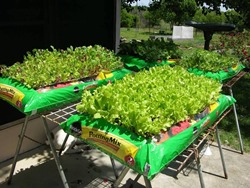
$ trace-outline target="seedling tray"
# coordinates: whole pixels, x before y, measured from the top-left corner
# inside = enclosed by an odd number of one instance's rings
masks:
[[[102,77],[103,73],[100,73],[97,77],[93,77],[86,79],[81,79],[73,81],[55,84],[41,88],[36,89],[28,88],[23,84],[11,78],[5,77],[0,77],[0,98],[6,101],[17,109],[23,113],[27,115],[33,115],[38,113],[42,113],[54,109],[59,108],[66,105],[80,100],[82,96],[82,92],[85,90],[92,90],[99,86],[107,84],[116,80],[122,79],[125,75],[133,72],[127,69],[123,68],[123,69],[112,71],[108,78]]]

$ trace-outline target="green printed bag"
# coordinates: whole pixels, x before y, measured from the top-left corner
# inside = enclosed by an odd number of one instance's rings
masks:
[[[28,88],[23,84],[13,79],[4,77],[0,77],[0,98],[6,101],[13,106],[23,113],[27,115],[33,115],[38,113],[42,113],[48,111],[52,109],[58,108],[66,105],[80,100],[82,96],[82,92],[87,89],[93,89],[100,86],[123,78],[127,74],[131,73],[131,71],[127,69],[123,68],[124,69],[117,70],[110,73],[105,78],[105,74],[101,72],[98,76],[87,80],[80,80],[64,83],[57,84],[52,86],[49,86],[35,90],[35,89]]]
[[[152,138],[148,138],[141,136],[139,136],[133,132],[122,127],[112,124],[101,118],[97,119],[85,114],[77,114],[72,116],[65,122],[60,125],[65,132],[78,138],[81,139],[95,148],[96,148],[122,163],[124,165],[134,170],[138,173],[145,176],[149,179],[153,179],[155,175],[161,171],[177,156],[182,152],[200,135],[218,119],[222,114],[226,110],[236,101],[233,97],[225,95],[221,95],[216,103],[209,107],[210,112],[201,119],[193,122],[190,126],[182,130],[177,134],[173,134],[169,131],[161,133],[160,140],[156,140]]]

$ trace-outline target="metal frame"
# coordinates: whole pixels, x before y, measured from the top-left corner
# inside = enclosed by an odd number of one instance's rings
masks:
[[[218,148],[220,153],[221,160],[223,168],[224,175],[226,179],[228,178],[225,161],[224,158],[219,134],[218,125],[223,118],[231,111],[231,108],[230,108],[224,112],[220,117],[220,118],[213,123],[212,127],[209,128],[191,144],[191,145],[172,161],[180,165],[176,168],[173,168],[169,166],[169,165],[165,167],[176,172],[176,175],[183,169],[192,158],[193,157],[196,163],[200,182],[201,188],[205,188],[205,184],[203,178],[200,160],[201,157],[199,152],[204,143],[208,140],[213,140],[213,134],[215,131],[218,144]],[[114,182],[113,187],[117,188],[129,170],[129,167],[125,167],[121,173],[118,179]],[[143,176],[146,188],[152,188],[151,182],[150,181],[147,177]],[[142,175],[138,174],[131,185],[129,186],[132,187],[137,182]],[[181,162],[179,159],[181,155],[183,159]],[[193,143],[196,141],[197,141],[197,143]]]
[[[8,184],[11,184],[12,179],[16,165],[18,156],[19,155],[23,140],[23,139],[25,135],[26,130],[28,122],[30,116],[26,116],[25,119],[24,124],[23,122],[22,128],[20,133],[18,142],[15,153],[12,165],[10,172],[10,174],[8,180]]]
[[[61,164],[58,156],[54,145],[50,134],[50,130],[49,130],[47,122],[45,118],[45,117],[42,116],[42,119],[44,123],[45,129],[46,134],[50,145],[50,147],[52,151],[54,158],[55,161],[59,172],[59,174],[63,183],[64,188],[69,188],[69,186],[66,178]]]
[[[60,176],[62,180],[64,188],[69,188],[68,182],[67,181],[63,170],[59,159],[57,155],[55,147],[54,147],[48,126],[48,125],[44,117],[42,119],[44,123],[45,132],[49,142],[51,150],[52,150],[53,156],[55,160],[59,173]],[[23,141],[23,139],[25,136],[26,128],[27,130],[28,120],[29,120],[31,116],[26,116],[25,119],[24,123],[23,123],[21,131],[16,149],[9,176],[7,183],[9,185],[11,184],[13,176],[17,161]]]
[[[223,83],[223,87],[228,89],[229,90],[229,94],[233,97],[233,92],[232,88],[235,83],[246,74],[249,72],[241,71],[240,73],[235,76],[230,80],[224,84]],[[243,154],[244,153],[243,144],[241,136],[240,127],[238,119],[238,117],[235,103],[233,103],[233,108],[235,119],[237,130],[239,141],[241,154]]]
[[[199,176],[200,183],[202,188],[206,187],[205,186],[202,174],[200,159],[199,150],[202,144],[211,136],[212,132],[216,132],[217,142],[218,140],[218,146],[222,163],[224,173],[226,180],[228,177],[226,167],[223,155],[221,143],[217,126],[222,119],[231,111],[231,107],[223,113],[220,117],[213,125],[211,128],[209,128],[200,136],[182,153],[180,155],[184,156],[184,161],[179,161],[177,157],[173,160],[181,165],[176,169],[172,169],[179,173],[192,158],[193,157],[196,163]],[[76,108],[77,103],[65,107],[65,108],[50,112],[47,114],[41,116],[44,126],[46,135],[48,139],[60,176],[63,183],[64,188],[68,188],[69,186],[66,178],[61,164],[59,158],[60,155],[69,136],[69,134],[67,134],[64,140],[63,145],[58,155],[53,144],[48,125],[48,120],[53,122],[59,125],[67,120],[71,116],[77,113]],[[26,116],[21,132],[19,136],[19,139],[10,174],[8,181],[10,185],[17,161],[17,158],[19,154],[25,134],[28,122],[30,116]],[[119,175],[116,169],[114,159],[110,157],[112,165],[116,179],[113,185],[114,188],[117,188],[128,172],[130,168],[125,166],[123,170]],[[145,176],[143,176],[146,188],[152,188],[150,180]],[[134,179],[133,184],[137,182],[142,175],[138,174],[136,178]],[[166,166],[167,169],[172,167]]]
[[[47,137],[51,150],[53,154],[54,159],[56,163],[63,185],[64,188],[69,188],[69,185],[66,178],[60,161],[56,151],[55,147],[53,143],[48,125],[45,115],[41,115],[41,119],[42,119],[44,125],[45,133]],[[25,134],[27,128],[28,122],[31,116],[27,115],[23,124],[22,127],[19,137],[18,143],[16,149],[9,176],[7,182],[9,184],[11,184],[13,176],[17,161],[18,157],[18,156],[20,153],[21,148]],[[58,115],[57,118],[60,118],[60,121],[66,121],[67,119],[68,118],[75,113],[76,113],[75,106],[77,104],[73,104],[63,109],[64,116]],[[51,112],[49,113],[55,115],[53,114],[55,113]],[[58,111],[63,111],[61,110],[60,110]]]
[[[230,108],[224,112],[220,117],[219,119],[214,122],[212,126],[202,133],[202,135],[200,136],[181,154],[184,160],[182,161],[179,160],[178,157],[172,160],[181,165],[176,169],[170,169],[175,171],[178,173],[186,166],[188,162],[194,158],[194,159],[196,163],[201,187],[204,188],[205,186],[202,173],[200,159],[201,157],[199,152],[205,141],[213,139],[212,135],[215,131],[218,143],[218,147],[220,154],[224,175],[226,179],[228,178],[224,157],[223,155],[221,143],[217,126],[222,119],[230,112],[232,108]],[[59,125],[60,124],[67,120],[70,116],[75,114],[77,113],[76,108],[77,103],[72,105],[71,105],[63,109],[60,109],[43,116],[44,120],[46,119],[51,121]],[[110,156],[112,166],[113,168],[116,179],[114,183],[113,182],[113,187],[116,188],[118,187],[130,169],[129,167],[125,166],[121,173],[119,175],[116,169],[114,159]],[[150,181],[147,177],[140,174],[138,174],[134,180],[132,186],[138,181],[141,176],[143,176],[146,188],[152,188],[151,182]],[[59,155],[63,150],[64,146],[68,138],[69,134],[67,134],[65,138],[62,146],[60,150]],[[166,168],[170,168],[172,167],[166,166]],[[59,167],[58,166],[59,172],[61,172]]]
[[[25,120],[22,126],[21,133],[20,133],[18,142],[15,153],[11,168],[7,183],[9,185],[11,184],[13,176],[17,161],[18,157],[18,156],[20,153],[21,148],[27,127],[30,116],[26,116],[25,119]],[[46,135],[48,139],[56,164],[61,178],[64,186],[64,188],[69,188],[69,186],[68,184],[64,173],[59,159],[57,155],[55,147],[54,147],[50,133],[50,131],[48,127],[48,125],[45,119],[43,118],[42,118],[44,122],[44,126]]]
[[[46,115],[43,115],[42,117],[46,128],[47,127],[47,121],[45,120],[48,120],[52,122],[57,124],[58,126],[62,123],[66,121],[68,118],[77,113],[76,107],[78,103],[74,103],[64,108],[54,111],[51,112]],[[53,152],[60,175],[62,180],[64,184],[67,182],[65,177],[64,176],[60,163],[58,159],[58,156]],[[119,177],[116,167],[114,159],[111,157],[110,156],[111,163],[116,179],[120,178]],[[69,136],[69,134],[67,133],[64,139],[63,143],[61,147],[58,155],[60,156],[61,155],[66,143]],[[49,141],[51,145],[52,146],[50,147],[54,149],[53,142],[51,141]]]
[[[61,154],[68,138],[70,134],[67,134],[64,140],[62,147],[59,152],[57,155],[57,153],[51,137],[51,136],[47,120],[49,120],[57,124],[58,125],[64,122],[71,116],[77,113],[76,109],[76,105],[79,103],[74,103],[64,108],[54,111],[49,112],[47,115],[41,115],[41,119],[42,119],[45,131],[54,159],[62,181],[63,185],[64,188],[69,188],[69,184],[68,183],[61,164],[59,157]],[[9,185],[11,184],[16,165],[19,153],[20,154],[21,149],[24,137],[26,137],[25,134],[28,124],[29,120],[31,116],[27,115],[23,124],[22,127],[19,137],[18,143],[16,149],[9,176],[7,182]],[[116,178],[118,178],[118,172],[117,172],[115,163],[113,158],[110,157],[111,162],[114,172]]]

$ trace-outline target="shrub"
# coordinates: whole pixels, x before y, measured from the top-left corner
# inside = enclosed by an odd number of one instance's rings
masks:
[[[250,33],[246,31],[242,32],[226,32],[222,33],[218,40],[213,46],[211,49],[216,50],[220,53],[224,55],[231,56],[235,56],[245,65],[249,67],[250,61]]]

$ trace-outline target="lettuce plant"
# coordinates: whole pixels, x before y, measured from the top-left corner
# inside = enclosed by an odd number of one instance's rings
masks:
[[[56,49],[51,45],[51,50],[47,49],[35,49],[31,52],[27,52],[27,56],[24,56],[24,60],[22,63],[18,62],[13,65],[9,67],[4,67],[0,70],[3,77],[10,77],[26,85],[27,87],[36,89],[37,88],[62,82],[66,82],[82,78],[89,77],[97,75],[100,71],[105,70],[109,70],[111,71],[122,67],[122,63],[120,57],[116,56],[113,51],[111,51],[99,45],[93,45],[95,46],[69,47],[65,50]]]
[[[209,51],[202,49],[197,49],[190,53],[189,53],[182,57],[178,63],[176,63],[183,67],[188,69],[189,68],[197,68],[200,70],[214,72],[218,72],[224,70],[226,70],[231,67],[238,64],[239,62],[239,60],[238,59],[233,57],[227,56],[222,55],[214,51]]]
[[[81,102],[76,107],[78,112],[90,114],[95,118],[103,118],[112,123],[126,128],[133,131],[138,134],[144,136],[151,136],[159,134],[162,131],[167,131],[172,125],[184,120],[204,110],[208,105],[213,103],[218,99],[221,88],[221,84],[214,80],[202,76],[198,76],[189,73],[183,68],[179,66],[176,66],[172,68],[168,66],[159,66],[148,69],[148,71],[145,70],[141,71],[134,75],[130,74],[112,84],[106,85],[98,88],[92,93],[89,91],[84,91]]]
[[[177,45],[171,41],[166,41],[163,39],[147,39],[149,40],[144,40],[140,41],[136,40],[132,40],[131,42],[123,43],[120,44],[119,50],[119,54],[122,55],[128,55],[140,58],[150,63],[155,62],[161,60],[166,60],[172,58],[180,58],[182,53],[178,46],[179,45]]]

